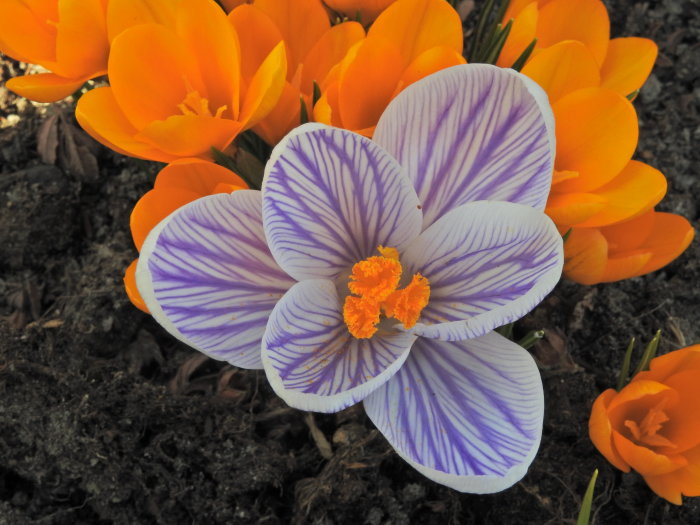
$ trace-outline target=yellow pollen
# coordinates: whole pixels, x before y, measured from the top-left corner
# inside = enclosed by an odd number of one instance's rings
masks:
[[[398,252],[395,248],[379,246],[378,251],[383,255],[370,257],[354,265],[349,279],[348,288],[353,295],[346,296],[343,311],[344,320],[351,334],[357,338],[370,338],[377,330],[377,325],[380,321],[382,311],[385,316],[397,319],[408,329],[415,325],[424,307],[428,304],[430,289],[428,280],[417,272],[410,282],[404,289],[397,289],[401,278],[402,269],[399,259]]]
[[[392,247],[386,247],[379,245],[377,249],[383,257],[399,261],[399,254],[397,249]]]

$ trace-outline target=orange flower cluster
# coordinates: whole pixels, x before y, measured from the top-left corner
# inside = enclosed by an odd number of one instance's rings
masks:
[[[141,197],[132,211],[130,222],[132,237],[136,247],[139,252],[150,231],[162,220],[179,208],[201,197],[219,193],[228,193],[248,187],[238,175],[223,167],[200,159],[192,158],[178,160],[163,168],[156,177],[154,188]],[[138,257],[127,268],[124,281],[127,294],[132,303],[144,312],[149,312],[140,295],[134,278]]]
[[[62,99],[79,89],[86,80],[106,74],[109,45],[106,18],[108,0],[35,0],[31,2],[20,0],[5,0],[2,5],[3,21],[0,42],[0,51],[18,60],[41,65],[51,72],[18,77],[8,80],[7,87],[22,96],[40,102],[52,102]]]
[[[332,69],[321,86],[323,94],[314,107],[314,119],[319,122],[351,130],[371,137],[377,122],[387,105],[399,92],[412,83],[432,73],[448,67],[466,63],[462,56],[463,42],[462,24],[458,14],[445,0],[398,0],[382,12],[370,28],[366,37],[351,48],[343,60]]]
[[[547,92],[555,115],[557,150],[552,188],[546,211],[563,233],[572,230],[565,245],[565,276],[584,285],[615,281],[649,273],[669,263],[685,250],[694,236],[694,230],[687,220],[679,216],[655,211],[654,207],[664,196],[667,186],[665,177],[657,170],[632,158],[637,145],[638,120],[630,100],[648,77],[657,55],[656,45],[650,40],[634,37],[610,39],[610,24],[607,11],[601,0],[512,0],[504,18],[513,21],[512,31],[498,60],[498,66],[510,67],[535,37],[538,43],[521,71],[537,82]]]
[[[69,95],[89,79],[107,74],[108,86],[87,91],[77,103],[76,116],[83,128],[99,142],[124,155],[164,162],[195,158],[212,161],[212,148],[233,152],[240,133],[251,129],[271,146],[306,119],[349,129],[371,137],[377,121],[389,102],[408,85],[438,70],[462,63],[463,29],[459,15],[446,0],[94,0],[7,0],[1,9],[14,23],[2,29],[0,50],[15,58],[40,65],[52,72],[9,79],[8,88],[37,101],[53,101]],[[556,116],[557,160],[547,212],[564,233],[572,229],[566,244],[566,276],[585,284],[623,279],[656,270],[680,255],[695,233],[685,218],[653,210],[666,191],[665,177],[652,167],[631,159],[636,147],[638,126],[634,108],[626,97],[643,85],[657,55],[654,43],[642,38],[609,38],[609,17],[601,0],[512,0],[504,17],[515,21],[497,64],[508,68],[535,37],[538,45],[522,71],[547,90]]]
[[[589,423],[590,437],[597,449],[616,467],[626,472],[633,469],[642,475],[649,486],[655,493],[673,503],[682,504],[682,496],[700,496],[700,376],[700,345],[694,345],[656,358],[651,361],[649,371],[640,372],[620,392],[610,389],[603,392],[594,402]]]

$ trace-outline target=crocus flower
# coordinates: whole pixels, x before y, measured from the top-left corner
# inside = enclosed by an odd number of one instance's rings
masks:
[[[152,23],[140,24],[122,32],[113,40],[108,65],[109,87],[94,89],[80,98],[76,110],[76,117],[83,128],[96,139],[116,151],[127,155],[166,162],[186,157],[210,158],[212,146],[224,151],[240,132],[255,125],[271,110],[282,92],[286,70],[286,57],[281,43],[265,56],[248,82],[242,81],[240,49],[237,35],[221,7],[212,0],[189,0],[176,5],[174,26]]]
[[[300,124],[302,103],[308,116],[313,110],[314,84],[323,85],[329,72],[347,53],[350,47],[365,37],[365,30],[358,22],[343,22],[332,26],[321,0],[257,0],[250,5],[240,5],[229,14],[229,18],[236,30],[240,41],[242,74],[244,79],[252,77],[262,59],[283,41],[288,66],[285,85],[280,98],[270,113],[255,126],[254,131],[271,145],[276,144],[293,128]]]
[[[550,76],[554,77],[566,67],[555,56],[539,57],[545,50],[563,42],[575,41],[583,45],[583,50],[571,55],[566,61],[574,60],[574,66],[582,75],[589,76],[590,87],[604,87],[626,96],[641,88],[652,70],[658,51],[656,44],[647,38],[629,37],[610,39],[610,23],[607,9],[601,0],[511,0],[504,17],[504,23],[513,18],[512,29],[497,62],[501,67],[511,67],[530,43],[537,37],[536,49],[528,62],[538,60],[540,69],[545,69]],[[563,53],[573,53],[570,49]]]
[[[675,214],[659,212],[652,209],[635,218],[599,228],[573,228],[565,244],[565,276],[582,284],[594,284],[604,282],[611,282],[647,274],[665,266],[682,254],[694,238],[695,232],[691,224],[684,218]]]
[[[687,219],[670,214],[658,214],[652,211],[666,193],[667,183],[663,174],[649,165],[632,159],[638,140],[638,121],[633,105],[626,97],[609,88],[597,87],[598,72],[594,64],[581,68],[588,51],[581,42],[565,41],[543,50],[523,68],[522,72],[538,83],[548,94],[556,121],[557,150],[552,188],[545,211],[563,232],[572,232],[565,246],[565,276],[582,284],[617,281],[655,271],[675,259],[686,249],[693,237],[694,231]]]
[[[321,87],[322,95],[314,107],[314,119],[319,122],[351,130],[371,137],[378,120],[388,103],[403,89],[412,83],[436,71],[466,62],[462,56],[463,34],[461,19],[455,10],[445,0],[398,0],[387,8],[372,25],[366,38],[352,47],[342,62],[332,69]]]
[[[144,243],[136,272],[138,288],[154,318],[173,335],[209,355],[242,367],[263,368],[274,390],[292,407],[332,413],[362,400],[371,419],[403,458],[429,478],[461,491],[494,492],[510,486],[523,476],[538,447],[542,429],[543,391],[537,368],[527,351],[491,330],[527,313],[555,286],[562,268],[562,239],[550,219],[543,214],[552,169],[553,141],[551,114],[540,89],[520,74],[486,65],[450,67],[411,85],[391,103],[379,121],[374,142],[356,133],[312,123],[293,130],[274,150],[265,170],[262,191],[244,190],[199,199],[177,210],[153,229]]]
[[[334,10],[343,14],[354,20],[359,14],[359,20],[364,24],[374,21],[382,11],[397,0],[324,0],[327,5]]]
[[[182,206],[201,197],[219,193],[228,193],[248,187],[238,175],[223,167],[200,159],[193,158],[176,161],[163,168],[156,177],[153,189],[144,194],[135,205],[130,218],[130,227],[135,247],[140,251],[143,243],[151,229],[170,214]],[[136,286],[135,275],[138,257],[127,268],[124,278],[124,282],[127,295],[133,304],[148,314],[148,309],[142,299]]]
[[[618,392],[613,389],[606,390],[594,402],[589,423],[590,437],[597,449],[618,469],[628,472],[633,469],[643,476],[650,488],[661,497],[675,504],[682,504],[682,496],[700,496],[700,380],[700,345],[693,345],[656,358],[651,361],[649,370],[638,373],[627,386]]]
[[[54,102],[72,94],[87,80],[106,73],[109,48],[106,24],[107,0],[37,0],[30,2],[22,0],[5,0],[0,8],[3,23],[0,38],[0,51],[15,59],[42,66],[51,72],[28,75],[9,79],[6,84],[9,89],[22,96],[40,102]]]

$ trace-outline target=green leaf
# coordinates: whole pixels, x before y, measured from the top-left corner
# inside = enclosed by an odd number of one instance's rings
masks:
[[[538,341],[544,338],[545,334],[545,331],[541,329],[542,330],[534,330],[530,332],[524,337],[516,343],[527,350],[531,348]]]
[[[511,30],[513,25],[513,21],[512,19],[501,29],[500,23],[497,27],[497,37],[489,49],[484,60],[485,63],[490,64],[495,64],[496,61],[501,52]]]
[[[314,79],[313,84],[313,92],[312,105],[315,107],[316,104],[321,97],[322,93],[319,85]]]
[[[563,243],[567,243],[566,242],[570,236],[573,230],[573,228],[569,228],[564,234],[562,237]]]
[[[635,90],[627,95],[626,98],[631,101],[635,99],[639,93],[641,91],[639,90]]]
[[[598,469],[595,470],[591,478],[586,491],[584,495],[580,510],[577,520],[576,525],[588,525],[590,520],[590,516],[594,491],[595,486],[598,475]]]
[[[537,43],[538,39],[536,37],[525,49],[521,54],[516,60],[511,67],[513,70],[520,72],[531,55]]]
[[[309,117],[306,105],[304,100],[303,97],[300,97],[300,106],[301,104],[300,113],[300,125],[302,125],[309,122]]]
[[[661,330],[658,330],[653,338],[647,346],[632,376],[633,377],[640,372],[649,369],[650,362],[655,356],[657,352],[661,336]]]
[[[624,357],[623,362],[618,379],[616,391],[620,391],[626,384],[630,368],[631,358],[635,344],[635,339],[636,338],[632,337],[628,346]]]
[[[514,339],[513,338],[513,331],[514,323],[507,323],[509,324],[503,325],[495,329],[495,331],[504,337],[510,340]]]

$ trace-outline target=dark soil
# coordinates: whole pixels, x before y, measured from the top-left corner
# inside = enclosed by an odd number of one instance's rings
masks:
[[[461,495],[427,480],[401,461],[357,406],[335,415],[316,415],[310,420],[275,397],[261,372],[242,371],[205,358],[169,337],[153,320],[130,305],[121,286],[122,272],[135,254],[128,228],[130,208],[151,185],[157,165],[127,159],[83,143],[68,119],[53,118],[63,142],[52,144],[45,126],[39,140],[45,163],[37,152],[37,132],[51,118],[68,107],[31,105],[0,88],[0,499],[0,525],[252,523],[371,524],[574,524],[584,489],[594,469],[600,468],[592,524],[700,524],[700,499],[687,498],[680,508],[656,497],[636,474],[622,475],[600,456],[587,438],[587,419],[592,401],[600,391],[613,385],[630,336],[647,341],[657,329],[663,329],[662,353],[700,340],[700,244],[696,241],[682,257],[661,272],[620,283],[587,287],[564,283],[532,314],[518,325],[518,334],[544,327],[550,337],[533,349],[541,364],[547,403],[542,447],[527,476],[511,489],[492,496]],[[661,209],[683,214],[698,226],[700,183],[700,3],[696,0],[633,1],[610,0],[614,35],[644,35],[659,42],[661,53],[653,74],[636,102],[642,129],[638,157],[664,171],[671,187]],[[17,63],[3,62],[3,79],[17,73]]]

